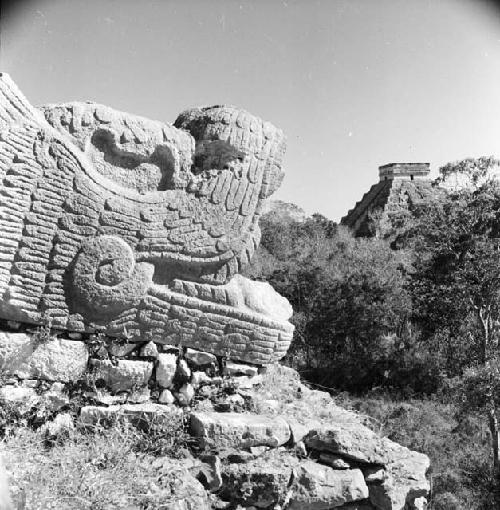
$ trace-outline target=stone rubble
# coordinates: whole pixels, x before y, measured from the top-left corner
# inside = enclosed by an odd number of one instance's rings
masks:
[[[409,450],[366,428],[354,413],[335,407],[329,394],[304,387],[291,369],[280,368],[281,376],[289,378],[298,389],[291,389],[285,402],[259,389],[267,375],[247,370],[250,365],[231,361],[231,375],[224,371],[228,364],[219,359],[182,349],[165,352],[157,345],[158,357],[141,355],[146,351],[151,354],[155,351],[147,341],[138,345],[121,359],[111,354],[113,344],[103,343],[96,351],[89,350],[88,368],[80,377],[88,404],[81,406],[76,424],[67,410],[71,402],[68,383],[59,380],[52,382],[32,378],[32,371],[20,371],[12,375],[0,390],[0,401],[17,407],[24,413],[42,406],[56,415],[43,426],[42,432],[51,438],[71,431],[73,426],[109,425],[123,419],[137,426],[150,420],[168,425],[174,416],[185,420],[201,451],[197,459],[193,460],[185,486],[195,487],[193,494],[199,496],[199,508],[226,508],[229,501],[243,508],[306,510],[425,510],[430,487],[426,475],[430,462],[426,456]],[[319,422],[315,416],[316,412],[334,405],[336,419]],[[2,335],[25,335],[21,345],[32,345],[28,334],[16,332]],[[183,492],[173,508],[183,508]],[[62,338],[46,341],[46,347],[53,341],[60,347]],[[85,339],[70,342],[82,343]]]
[[[195,395],[195,390],[193,386],[189,383],[185,383],[179,390],[176,395],[178,401],[180,405],[187,406],[191,403]]]
[[[164,404],[168,405],[169,404],[173,404],[175,401],[175,399],[171,392],[167,389],[164,389],[161,393],[158,399],[159,404]]]

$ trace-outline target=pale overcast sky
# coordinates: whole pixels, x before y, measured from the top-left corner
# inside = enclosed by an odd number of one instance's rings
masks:
[[[500,10],[483,0],[21,0],[5,3],[1,18],[0,69],[9,73],[32,103],[37,104],[75,100],[92,100],[123,110],[171,123],[182,110],[192,106],[227,103],[242,107],[282,128],[288,136],[285,182],[275,198],[294,202],[310,213],[319,212],[336,221],[378,180],[378,165],[399,161],[429,161],[434,169],[449,161],[469,156],[500,155]]]

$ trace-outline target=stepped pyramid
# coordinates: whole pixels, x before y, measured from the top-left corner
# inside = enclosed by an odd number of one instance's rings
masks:
[[[429,177],[430,167],[429,163],[390,163],[379,167],[379,182],[371,187],[359,202],[341,220],[341,224],[349,227],[355,236],[362,237],[371,237],[379,234],[380,226],[384,223],[387,229],[396,229],[401,226],[417,205],[436,196],[437,189]]]

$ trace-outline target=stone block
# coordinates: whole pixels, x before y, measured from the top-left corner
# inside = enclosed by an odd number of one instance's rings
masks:
[[[147,403],[145,404],[133,404],[113,405],[108,407],[92,406],[88,406],[82,407],[79,419],[82,424],[90,426],[95,425],[100,422],[104,423],[118,419],[124,419],[134,424],[140,424],[145,421],[154,421],[160,424],[167,424],[172,417],[180,414],[183,411],[173,406],[166,406],[159,404]]]
[[[12,333],[0,332],[0,371],[5,374],[15,375],[22,379],[38,379],[67,382],[79,380],[86,371],[89,355],[88,348],[83,342],[56,338],[41,342],[34,336],[22,333]]]
[[[127,356],[139,346],[135,343],[129,343],[117,342],[111,344],[108,349],[110,354],[115,357],[121,358]]]
[[[165,388],[171,388],[173,381],[177,368],[177,355],[170,353],[160,353],[157,358],[156,371],[156,380],[160,387]]]
[[[9,386],[0,387],[0,403],[14,403],[18,404],[25,403],[33,403],[39,400],[38,396],[36,392],[33,388],[17,386]]]
[[[213,354],[188,348],[187,348],[184,355],[187,360],[193,364],[197,366],[204,366],[208,365],[213,364],[217,365],[217,357]]]
[[[407,505],[410,509],[414,501],[421,497],[426,497],[430,489],[426,474],[430,464],[429,458],[425,455],[408,449],[386,438],[382,437],[357,422],[348,424],[331,424],[327,427],[313,430],[303,438],[307,446],[321,452],[329,452],[359,463],[366,464],[366,468],[384,468],[385,476],[381,483],[374,483],[370,478],[371,470],[367,470],[367,477],[370,481],[369,488],[370,501],[378,510],[403,510]]]
[[[384,465],[389,459],[389,452],[386,446],[390,446],[387,439],[380,436],[363,425],[357,423],[347,424],[330,424],[326,427],[313,429],[305,436],[304,441],[307,446],[316,450],[333,453],[355,461],[370,464]]]
[[[427,456],[417,452],[413,452],[403,447],[399,447],[394,453],[389,462],[386,464],[384,476],[381,483],[369,483],[370,501],[378,510],[396,510],[417,509],[418,505],[423,506],[422,502],[428,495],[431,488],[426,476],[430,464]]]
[[[231,376],[250,376],[250,377],[258,375],[258,368],[253,366],[243,364],[229,361],[227,361],[224,368],[224,374]]]
[[[175,403],[175,399],[171,392],[167,389],[164,389],[160,394],[158,401],[161,404],[165,404],[167,405]]]
[[[191,380],[191,384],[196,388],[200,386],[202,384],[206,384],[211,382],[211,379],[205,372],[201,371],[196,371],[192,373]]]
[[[108,388],[113,392],[129,391],[137,387],[146,386],[152,374],[153,366],[152,362],[137,360],[118,360],[116,363],[109,360],[90,360],[96,380],[102,379]]]
[[[140,357],[157,358],[158,356],[158,349],[155,343],[153,342],[149,342],[142,346],[140,350]]]
[[[185,380],[189,380],[191,376],[191,370],[188,365],[185,359],[180,359],[178,363],[177,372],[180,377]]]
[[[303,441],[304,437],[308,434],[313,427],[313,424],[304,424],[298,421],[291,418],[287,418],[287,421],[290,427],[292,439],[293,443],[296,444]]]
[[[345,470],[336,470],[309,460],[303,460],[295,470],[295,475],[291,490],[292,494],[288,508],[292,510],[326,510],[349,503],[368,499],[368,489],[362,473],[359,469]]]
[[[258,458],[237,458],[237,462],[222,466],[222,476],[223,484],[220,494],[227,500],[242,504],[245,508],[252,505],[258,508],[273,508],[277,503],[285,501],[292,475],[299,462],[297,458],[285,452],[272,451]]]
[[[210,445],[214,444],[221,447],[247,448],[253,446],[266,446],[277,447],[286,443],[290,438],[290,428],[284,419],[277,417],[270,418],[262,415],[235,413],[206,413],[196,412],[191,414],[191,431],[193,435],[199,438],[202,445]]]
[[[190,405],[195,395],[195,391],[193,387],[190,383],[186,383],[181,387],[176,395],[178,400],[181,405],[186,406]]]

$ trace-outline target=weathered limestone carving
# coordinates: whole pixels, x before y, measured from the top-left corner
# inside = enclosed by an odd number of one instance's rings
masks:
[[[71,103],[33,108],[6,74],[1,74],[0,81],[0,317],[38,324],[48,315],[54,327],[78,332],[101,330],[112,336],[125,336],[129,342],[148,341],[175,345],[179,344],[259,364],[270,363],[284,356],[293,334],[290,305],[267,284],[252,282],[238,275],[251,258],[259,241],[258,219],[266,199],[276,190],[282,179],[281,163],[285,148],[283,132],[242,110],[224,106],[188,110],[180,115],[173,126],[127,114],[94,103]]]

